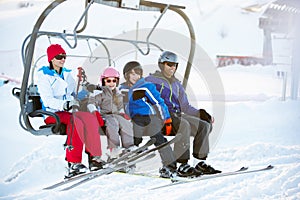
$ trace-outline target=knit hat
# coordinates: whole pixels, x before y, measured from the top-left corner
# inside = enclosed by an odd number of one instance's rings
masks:
[[[62,45],[57,44],[54,44],[50,45],[47,49],[48,62],[49,62],[57,55],[62,54],[66,54],[65,50],[60,46]]]

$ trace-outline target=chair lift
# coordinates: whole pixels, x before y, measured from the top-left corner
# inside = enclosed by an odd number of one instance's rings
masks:
[[[109,66],[112,61],[108,47],[102,42],[105,40],[109,40],[119,42],[126,42],[133,45],[142,55],[148,55],[150,51],[150,45],[162,51],[164,50],[149,40],[152,33],[155,29],[158,23],[167,10],[171,10],[173,11],[183,18],[188,28],[190,36],[190,46],[189,55],[183,82],[183,86],[186,87],[195,51],[195,35],[193,27],[189,19],[183,11],[186,7],[141,0],[132,1],[126,0],[85,0],[85,9],[74,29],[73,33],[59,32],[40,31],[40,28],[48,14],[55,8],[67,0],[55,0],[43,11],[33,28],[32,33],[25,38],[22,47],[22,59],[24,67],[24,71],[21,88],[13,88],[12,94],[20,100],[20,107],[19,122],[22,128],[34,135],[61,135],[65,134],[65,125],[60,123],[59,117],[54,113],[43,110],[41,105],[40,98],[36,85],[34,83],[34,70],[37,65],[37,63],[43,56],[38,59],[32,67],[34,53],[37,39],[43,36],[58,38],[67,44],[70,49],[75,49],[79,40],[84,40],[88,41],[93,39],[100,43],[104,48],[107,55],[106,57],[98,57],[92,54],[83,57],[87,57],[91,60],[106,58]],[[156,11],[162,13],[151,30],[146,40],[146,41],[112,38],[90,35],[79,34],[85,30],[88,20],[88,14],[90,7],[95,3],[114,7],[117,9],[128,9],[133,11],[137,10],[142,11]],[[44,116],[53,116],[56,120],[56,124],[43,125],[36,129],[33,126],[30,119]],[[140,45],[147,45],[147,52],[143,51],[140,47]],[[82,57],[78,55],[68,55],[68,57]],[[79,26],[83,20],[82,28],[79,29]],[[29,83],[30,73],[31,75],[31,83]],[[69,41],[74,41],[73,46]]]

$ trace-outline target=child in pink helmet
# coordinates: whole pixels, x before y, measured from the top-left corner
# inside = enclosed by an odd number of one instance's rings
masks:
[[[134,147],[133,136],[133,129],[132,124],[129,117],[125,114],[124,110],[123,99],[123,95],[119,92],[118,87],[120,75],[118,71],[113,67],[107,67],[101,75],[100,80],[102,87],[100,87],[100,90],[95,90],[90,96],[88,103],[88,110],[91,112],[98,110],[105,119],[107,140],[109,152],[109,159],[115,159],[122,151],[121,145],[124,148],[129,149]],[[122,145],[120,143],[120,137],[121,141]]]

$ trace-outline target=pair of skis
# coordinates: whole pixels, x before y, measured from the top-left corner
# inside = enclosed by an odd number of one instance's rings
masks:
[[[62,191],[70,190],[71,189],[89,181],[101,176],[109,174],[113,172],[118,171],[124,168],[129,167],[140,162],[153,158],[155,156],[154,152],[167,146],[176,142],[181,138],[181,134],[177,134],[173,139],[155,147],[148,149],[148,147],[149,147],[155,143],[155,139],[151,138],[146,144],[132,151],[126,153],[117,159],[116,159],[109,163],[107,163],[107,166],[103,169],[97,171],[93,171],[75,176],[61,181],[45,188],[44,189],[44,190],[48,190],[57,188],[61,186],[75,182],[75,183],[62,189]]]
[[[150,190],[154,190],[164,188],[181,184],[189,183],[199,181],[216,178],[230,176],[238,175],[242,174],[253,173],[257,172],[266,171],[274,168],[275,167],[271,165],[267,165],[269,166],[256,168],[252,169],[247,167],[242,167],[238,170],[229,172],[225,172],[217,174],[207,175],[203,175],[199,177],[193,178],[189,178],[177,177],[171,178],[172,183],[167,184],[151,188],[150,189]]]
[[[43,189],[49,190],[53,189],[75,182],[75,183],[62,189],[62,191],[69,190],[89,181],[101,176],[109,174],[143,161],[153,158],[155,155],[153,152],[176,142],[181,138],[181,134],[177,134],[173,139],[158,146],[150,149],[148,149],[151,145],[155,143],[155,139],[151,139],[144,145],[140,147],[133,151],[129,152],[125,154],[119,158],[107,164],[106,168],[96,171],[83,174],[61,181]],[[274,168],[274,166],[270,165],[269,166],[257,168],[252,169],[247,167],[243,167],[235,171],[219,173],[220,174],[205,175],[195,178],[191,178],[175,177],[171,178],[172,183],[155,187],[149,189],[154,190],[176,185],[205,180],[210,179],[229,176],[266,171]],[[137,175],[149,177],[153,178],[157,176],[142,174],[137,173]]]

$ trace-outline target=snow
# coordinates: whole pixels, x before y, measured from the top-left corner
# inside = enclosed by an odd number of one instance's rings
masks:
[[[57,190],[49,191],[41,190],[45,187],[62,179],[65,173],[65,166],[63,145],[65,141],[65,136],[34,136],[22,129],[19,124],[19,101],[11,95],[12,88],[21,86],[12,82],[1,87],[0,99],[1,111],[0,157],[2,161],[0,169],[0,199],[293,199],[300,199],[300,141],[299,137],[300,127],[300,100],[290,100],[288,92],[286,101],[282,101],[282,79],[278,78],[274,66],[263,66],[259,65],[247,67],[236,65],[217,69],[224,88],[225,100],[225,117],[220,131],[206,163],[224,171],[234,170],[243,166],[256,167],[272,164],[276,167],[270,171],[226,177],[179,185],[157,190],[148,189],[169,183],[167,180],[115,173],[98,178],[73,190],[62,192]],[[238,7],[254,4],[263,1],[244,1],[238,0],[226,1],[226,7],[223,1],[215,0],[208,3],[202,0],[189,3],[186,8],[190,11],[192,22],[197,24],[197,34],[203,47],[208,53],[210,57],[214,57],[217,53],[257,55],[262,51],[262,36],[256,25],[258,14],[254,13],[247,14],[240,11]],[[0,1],[1,46],[0,50],[1,72],[8,76],[21,79],[22,75],[20,53],[21,43],[30,32],[38,16],[49,2],[45,1],[31,1],[35,5],[24,9],[17,6],[20,1],[7,1]],[[157,174],[160,165],[158,155],[155,158],[137,165],[137,171]],[[217,31],[222,29],[226,30],[228,35],[225,39],[221,39]],[[206,106],[210,112],[211,104],[207,101],[197,103]],[[113,35],[118,34],[117,26],[110,28]],[[171,3],[184,5],[185,1],[176,0]],[[234,18],[239,18],[238,24],[230,23]],[[189,164],[195,164],[198,160],[191,159]],[[178,24],[174,23],[167,28],[175,28]],[[106,141],[103,135],[102,142],[104,148]],[[194,8],[201,8],[200,15]],[[88,163],[85,154],[83,162]],[[201,98],[203,94],[195,94]],[[290,87],[288,80],[287,91]],[[239,22],[244,20],[250,23]],[[250,33],[245,35],[244,30]],[[223,23],[224,18],[228,19]]]

